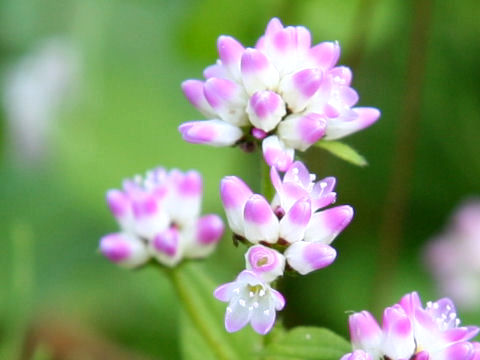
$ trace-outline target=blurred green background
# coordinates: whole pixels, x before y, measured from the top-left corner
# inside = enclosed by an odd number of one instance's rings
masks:
[[[382,110],[381,120],[371,128],[345,140],[367,157],[370,165],[360,169],[313,148],[302,157],[318,176],[337,176],[338,204],[352,204],[356,210],[355,220],[335,242],[339,255],[333,266],[309,275],[287,280],[284,289],[289,303],[284,313],[287,325],[308,324],[330,327],[347,337],[347,311],[370,309],[376,314],[408,291],[419,290],[424,300],[440,297],[422,263],[422,247],[429,238],[440,231],[455,205],[467,196],[480,193],[480,66],[479,1],[375,0],[320,1],[256,0],[228,1],[215,0],[1,0],[0,5],[0,75],[3,84],[9,68],[33,50],[39,42],[52,36],[64,36],[76,47],[80,60],[79,83],[68,105],[61,108],[53,122],[46,155],[33,163],[23,163],[12,155],[5,111],[1,110],[0,221],[2,236],[0,243],[0,353],[7,357],[13,346],[29,347],[36,333],[47,348],[61,346],[47,336],[52,327],[57,337],[118,351],[156,359],[179,359],[177,328],[178,308],[166,279],[156,270],[123,271],[109,263],[96,252],[99,237],[118,228],[103,202],[106,189],[119,187],[123,179],[158,165],[185,169],[196,168],[205,175],[204,211],[222,213],[217,187],[222,176],[234,174],[242,177],[258,191],[258,158],[233,149],[219,149],[192,145],[182,141],[176,127],[182,122],[203,117],[184,99],[179,83],[188,78],[201,78],[202,69],[216,60],[216,38],[221,34],[231,34],[247,46],[252,46],[272,16],[279,16],[285,25],[303,24],[311,30],[314,42],[338,39],[342,47],[341,64],[352,66],[361,106],[374,106]],[[243,267],[243,250],[232,247],[228,233],[217,252],[206,261],[217,283],[229,282]],[[480,322],[480,313],[460,311],[464,323]],[[18,337],[27,329],[29,337]]]

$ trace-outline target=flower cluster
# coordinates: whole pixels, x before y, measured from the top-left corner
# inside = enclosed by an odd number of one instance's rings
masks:
[[[109,190],[106,197],[108,206],[121,227],[121,232],[109,234],[103,237],[100,242],[100,251],[111,261],[128,268],[136,267],[145,263],[152,257],[156,258],[161,264],[171,267],[177,264],[184,258],[203,258],[212,252],[223,234],[224,228],[223,222],[217,215],[211,214],[199,217],[202,194],[202,179],[199,173],[193,170],[185,173],[175,169],[168,172],[162,168],[157,168],[147,173],[145,179],[140,176],[124,181],[122,190]]]
[[[258,41],[254,48],[244,48],[234,37],[220,36],[217,44],[220,59],[204,71],[205,81],[187,80],[182,85],[183,92],[190,103],[210,120],[187,122],[178,127],[185,141],[216,146],[238,145],[248,151],[261,142],[265,161],[283,172],[293,163],[295,150],[304,151],[320,139],[331,140],[341,138],[369,126],[379,118],[380,113],[377,109],[368,107],[353,107],[359,100],[358,94],[351,87],[352,74],[349,68],[337,65],[340,54],[340,48],[337,42],[323,42],[311,47],[311,34],[304,26],[284,27],[276,17],[268,23],[265,33]]]
[[[282,179],[274,167],[271,168],[271,180],[276,192],[271,204],[261,195],[253,193],[249,187],[239,178],[232,176],[224,178],[221,183],[221,197],[229,224],[237,239],[251,245],[245,255],[247,269],[240,274],[236,281],[222,286],[216,290],[215,295],[221,301],[230,302],[226,316],[226,327],[228,331],[236,331],[251,321],[252,327],[258,332],[263,334],[269,331],[273,325],[276,316],[271,314],[274,309],[280,310],[285,302],[279,300],[281,295],[270,287],[270,283],[283,275],[286,267],[303,275],[330,265],[335,260],[336,252],[330,245],[333,240],[350,222],[353,216],[353,209],[347,205],[320,210],[336,201],[336,194],[333,190],[335,185],[335,179],[331,177],[315,182],[315,176],[309,172],[303,163],[297,161],[291,164]],[[257,309],[268,309],[269,318],[264,320],[259,320],[264,314]]]
[[[427,248],[427,262],[436,279],[441,291],[454,299],[456,303],[470,309],[475,309],[480,303],[480,283],[478,280],[480,277],[480,264],[478,260],[480,256],[480,199],[472,199],[462,205],[455,213],[446,231],[434,239]]]
[[[379,360],[383,359],[398,360],[474,360],[480,358],[480,343],[473,343],[468,341],[478,334],[480,328],[472,326],[461,326],[453,302],[446,297],[435,302],[428,302],[426,307],[423,306],[417,293],[413,292],[404,296],[399,303],[385,309],[381,328],[369,312],[365,311],[351,315],[349,321],[351,339],[355,352],[345,355],[341,360]]]

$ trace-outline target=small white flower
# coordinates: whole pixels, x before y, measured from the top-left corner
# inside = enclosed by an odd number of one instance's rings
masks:
[[[229,302],[225,316],[225,327],[228,332],[236,332],[245,326],[249,323],[256,332],[263,335],[269,332],[272,328],[274,324],[276,316],[276,311],[282,310],[285,305],[285,299],[279,292],[272,288],[260,278],[254,271],[244,270],[238,276],[234,282],[227,283],[222,285],[215,290],[214,295],[218,300],[225,302]]]

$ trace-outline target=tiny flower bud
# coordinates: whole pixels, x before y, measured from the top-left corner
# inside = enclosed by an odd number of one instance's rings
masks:
[[[208,118],[217,117],[215,112],[206,99],[203,90],[204,82],[199,80],[187,80],[182,83],[181,87],[184,94],[188,101],[203,114]]]
[[[249,116],[250,121],[254,126],[267,132],[268,132],[274,129],[286,113],[285,103],[279,95],[271,91],[258,91],[251,97],[248,103],[246,111]]]
[[[194,144],[206,144],[212,146],[216,146],[220,147],[234,145],[243,135],[242,130],[238,127],[220,120],[208,120],[204,121],[196,121],[186,122],[180,125],[178,129],[182,135],[182,138],[187,141]]]
[[[180,247],[180,232],[174,227],[172,227],[156,235],[151,243],[151,250],[154,256],[163,264],[172,267],[180,261],[182,257],[182,250]]]
[[[134,268],[146,262],[149,256],[145,246],[141,241],[134,237],[123,233],[112,233],[114,234],[109,234],[101,238],[100,243],[100,252],[111,261],[121,266],[128,268]]]
[[[240,78],[240,60],[245,49],[237,40],[230,36],[225,36],[223,35],[218,38],[217,45],[219,55],[221,62],[229,71],[233,78],[238,79]]]
[[[361,312],[355,313],[349,317],[349,323],[350,335],[353,347],[357,349],[360,348],[372,354],[378,355],[379,349],[382,339],[382,331],[374,317],[367,311],[363,311]]]
[[[255,243],[262,241],[269,243],[277,243],[279,232],[279,222],[269,204],[263,196],[254,193],[246,202],[244,212],[245,236],[250,242]]]
[[[318,67],[325,69],[329,69],[333,67],[337,62],[340,56],[340,47],[338,42],[323,42],[318,44],[310,49],[310,55]]]
[[[329,119],[327,129],[326,131],[325,140],[335,140],[346,136],[363,129],[371,125],[378,120],[380,116],[380,112],[378,109],[365,107],[357,107],[352,109],[354,116],[354,118],[347,121],[340,119]]]
[[[290,243],[293,243],[301,240],[304,238],[305,230],[309,222],[312,215],[311,205],[309,199],[300,199],[294,204],[282,218],[280,221],[280,237]]]
[[[317,243],[312,243],[303,241],[299,241],[290,245],[285,252],[285,256],[289,265],[300,274],[305,275],[313,271],[329,266],[336,258],[336,250],[328,245]]]
[[[288,146],[299,150],[304,151],[323,137],[325,134],[327,123],[324,117],[318,114],[312,113],[300,116],[290,116],[280,123],[278,127],[278,134]]]
[[[239,126],[248,125],[248,118],[245,112],[246,96],[242,87],[230,80],[221,78],[209,78],[204,85],[204,94],[211,107],[220,115],[221,119],[233,125]]]
[[[251,270],[261,277],[265,282],[269,283],[273,281],[278,277],[283,275],[285,264],[285,259],[283,255],[276,250],[260,245],[255,245],[250,247],[245,255],[246,265],[247,270]]]
[[[272,90],[277,87],[279,80],[279,73],[262,52],[256,49],[246,49],[241,60],[241,68],[243,83],[248,94],[250,95],[258,91],[268,89]]]
[[[169,212],[173,221],[177,223],[185,225],[194,221],[199,215],[200,211],[203,187],[201,175],[196,171],[193,170],[183,173],[178,170],[173,170],[169,173],[172,189],[169,203]]]
[[[318,212],[314,214],[305,232],[305,241],[320,242],[326,244],[330,244],[335,238],[352,220],[354,213],[353,208],[347,205],[342,205]]]
[[[385,355],[391,358],[398,359],[409,358],[414,351],[415,347],[415,342],[413,336],[413,327],[411,322],[404,310],[400,305],[395,305],[385,309],[382,324],[382,328],[385,339],[382,346]]]
[[[233,232],[244,237],[244,222],[243,218],[245,205],[250,196],[253,194],[249,187],[240,179],[234,176],[229,176],[222,179],[220,186],[220,194],[221,198],[229,225]]]
[[[280,85],[282,95],[290,110],[294,112],[298,112],[304,110],[309,101],[315,94],[320,87],[322,79],[322,72],[317,67],[312,69],[307,69],[301,70],[294,74],[284,77]]]
[[[294,150],[291,148],[287,148],[283,142],[276,136],[272,135],[264,139],[262,143],[262,147],[264,158],[268,165],[276,167],[280,171],[286,171],[293,162],[294,156]]]

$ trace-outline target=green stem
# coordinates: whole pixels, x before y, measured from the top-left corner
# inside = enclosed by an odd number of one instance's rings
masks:
[[[201,296],[199,295],[195,285],[197,285],[193,274],[196,270],[188,271],[186,268],[186,264],[172,269],[165,269],[185,312],[198,332],[204,339],[207,344],[211,349],[216,358],[220,360],[232,360],[238,358],[234,350],[229,345],[225,338],[225,334],[219,333],[214,327],[208,326],[208,320],[204,317],[209,316],[209,310],[207,304],[201,301]]]

